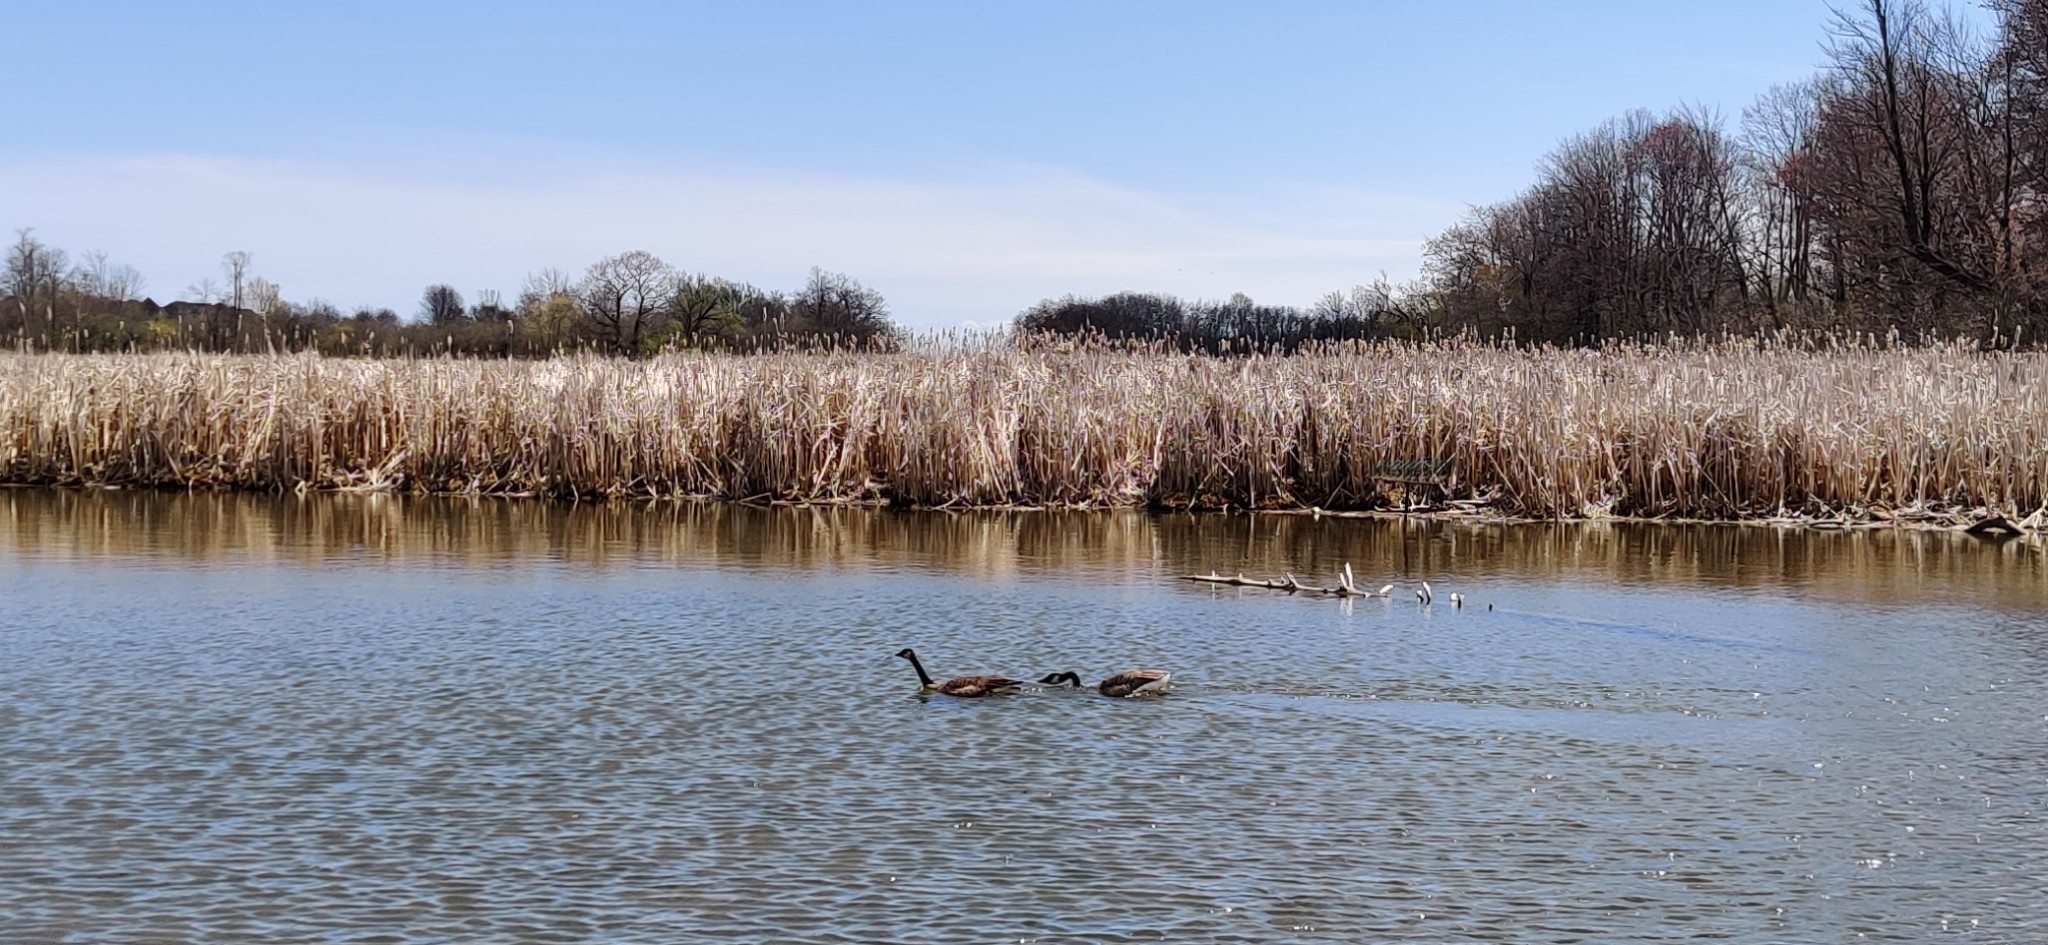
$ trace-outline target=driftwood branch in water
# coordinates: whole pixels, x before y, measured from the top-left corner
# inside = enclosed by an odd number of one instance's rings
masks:
[[[2013,524],[2002,515],[1995,513],[1963,529],[1966,533],[1980,537],[2008,537],[2020,535],[2024,533],[2022,528]]]
[[[1357,587],[1350,564],[1347,562],[1343,573],[1337,576],[1337,586],[1327,587],[1304,584],[1291,573],[1286,573],[1282,579],[1250,579],[1240,572],[1233,576],[1224,576],[1213,571],[1207,575],[1185,575],[1183,579],[1202,583],[1283,590],[1288,592],[1333,595],[1343,597],[1390,597],[1394,585],[1389,584],[1375,591],[1362,590]]]

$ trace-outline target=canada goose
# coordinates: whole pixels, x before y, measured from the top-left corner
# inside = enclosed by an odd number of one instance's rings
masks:
[[[1119,673],[1102,680],[1096,687],[1102,695],[1123,698],[1150,694],[1165,693],[1173,676],[1170,672],[1154,669],[1140,669]],[[1049,674],[1040,680],[1041,684],[1054,685],[1070,683],[1079,689],[1083,684],[1078,674],[1070,671]]]
[[[921,692],[940,694],[963,698],[975,698],[1012,692],[1023,682],[998,675],[977,675],[956,677],[940,682],[935,682],[925,669],[912,649],[907,646],[895,655],[909,661],[920,679]]]

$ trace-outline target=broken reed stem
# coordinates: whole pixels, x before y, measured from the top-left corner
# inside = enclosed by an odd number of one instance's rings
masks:
[[[1155,350],[921,346],[902,353],[675,354],[641,362],[577,356],[537,362],[325,359],[308,355],[0,355],[0,483],[279,490],[292,488],[596,497],[710,497],[798,502],[877,502],[930,507],[994,506],[1372,509],[1387,503],[1372,475],[1386,461],[1453,460],[1459,473],[1448,498],[1519,516],[1557,518],[1611,515],[1729,519],[1781,516],[1853,517],[1983,506],[2025,516],[2048,499],[2048,355],[1980,352],[1960,344],[1900,349],[1857,343],[1740,342],[1528,351],[1454,340],[1420,345],[1353,345],[1289,357],[1208,358]]]

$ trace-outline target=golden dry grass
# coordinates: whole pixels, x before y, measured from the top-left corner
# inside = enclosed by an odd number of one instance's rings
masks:
[[[1459,490],[1513,514],[1560,518],[1613,514],[1722,518],[1985,506],[2025,515],[2048,499],[2048,356],[1934,347],[1752,343],[1530,351],[1453,342],[1349,348],[1293,357],[1220,359],[1138,350],[928,346],[903,353],[679,354],[638,362],[579,357],[540,362],[324,359],[312,356],[0,355],[0,482],[259,489],[342,489],[633,497],[700,496],[821,502],[880,501],[921,506],[1371,507],[1383,501],[1371,475],[1385,459],[1452,458],[1462,473]]]

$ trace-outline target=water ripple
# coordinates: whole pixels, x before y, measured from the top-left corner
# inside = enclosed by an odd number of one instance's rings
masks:
[[[647,568],[605,571],[562,561],[433,570],[228,564],[116,574],[84,562],[0,571],[0,837],[0,939],[29,942],[850,942],[2039,941],[2048,936],[2040,894],[2048,660],[2029,614],[1788,607],[1781,598],[1699,597],[1631,618],[1632,597],[1593,586],[1553,591],[1539,614],[1357,607],[1049,578],[995,585],[963,576]],[[1172,667],[1176,691],[1147,701],[1052,689],[981,701],[918,698],[894,650],[911,643],[940,674]]]

